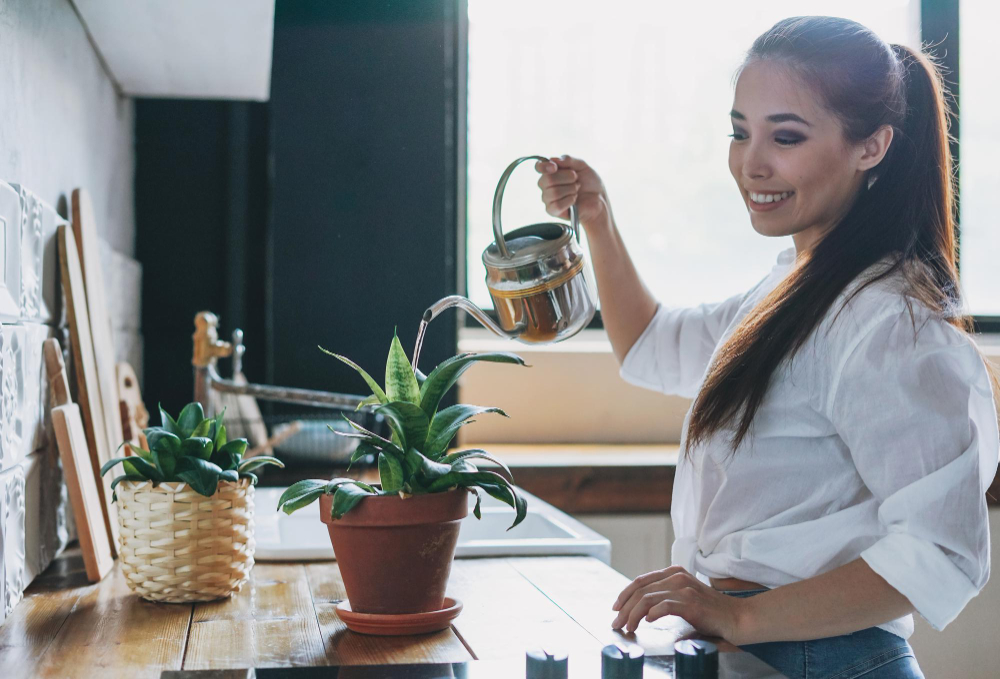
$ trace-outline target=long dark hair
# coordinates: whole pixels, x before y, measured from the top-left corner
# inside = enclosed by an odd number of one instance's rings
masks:
[[[730,442],[734,452],[747,435],[776,369],[802,346],[839,297],[860,274],[887,257],[890,264],[852,290],[848,300],[867,285],[900,272],[904,277],[907,300],[916,300],[961,329],[968,330],[968,321],[962,316],[956,258],[954,179],[949,143],[949,113],[942,73],[929,55],[902,45],[889,45],[864,26],[846,19],[810,16],[781,20],[753,43],[741,68],[755,60],[769,60],[785,66],[816,90],[829,110],[840,119],[847,142],[864,142],[884,125],[892,125],[893,137],[885,157],[870,173],[846,215],[809,252],[801,253],[795,267],[785,280],[751,311],[721,347],[697,396],[688,426],[688,449],[730,424],[736,428]]]

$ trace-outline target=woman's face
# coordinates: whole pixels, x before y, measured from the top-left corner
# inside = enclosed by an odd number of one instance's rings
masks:
[[[778,63],[754,60],[742,70],[736,86],[732,115],[733,135],[729,155],[729,166],[749,211],[753,229],[765,236],[792,236],[798,252],[809,248],[847,212],[865,181],[865,172],[883,158],[891,137],[891,129],[880,135],[884,140],[884,148],[878,148],[881,139],[853,145],[845,139],[840,121],[824,107],[817,93],[802,83],[799,77]]]

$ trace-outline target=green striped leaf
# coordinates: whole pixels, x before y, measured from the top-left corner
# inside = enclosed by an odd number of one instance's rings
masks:
[[[161,427],[175,436],[182,437],[182,431],[177,422],[163,409],[162,405],[157,404],[161,417]]]
[[[395,401],[375,409],[376,413],[384,416],[388,422],[399,443],[399,447],[404,450],[411,448],[423,449],[429,428],[429,420],[418,405],[408,402]]]
[[[212,440],[206,437],[200,437],[196,438],[189,438],[182,441],[180,447],[180,453],[179,457],[191,457],[207,461],[212,457],[214,446]]]
[[[217,465],[199,457],[185,456],[178,459],[177,464],[177,477],[188,484],[193,490],[207,497],[214,495],[217,489],[220,476],[223,470]]]
[[[126,474],[116,477],[111,484],[111,489],[115,490],[118,485],[123,481],[130,481],[139,483],[147,481],[149,480],[144,477],[136,474]]]
[[[471,449],[460,451],[444,456],[440,461],[444,463],[453,465],[458,462],[467,460],[473,458],[485,459],[495,464],[503,469],[512,481],[513,476],[509,468],[503,462],[486,451],[481,449]]]
[[[180,449],[181,443],[181,439],[173,433],[163,428],[151,428],[144,430],[150,450],[163,446],[167,446],[167,449],[176,454]]]
[[[313,479],[307,479],[295,483],[287,488],[280,497],[278,503],[278,509],[288,514],[308,505],[317,499],[324,493],[327,482]]]
[[[362,500],[372,494],[357,485],[357,483],[339,485],[333,495],[331,514],[333,519],[339,519],[352,509]]]
[[[482,354],[465,353],[449,358],[434,368],[421,385],[419,404],[429,418],[433,418],[436,412],[441,399],[456,382],[462,374],[476,362],[482,362],[505,363],[526,366],[524,360],[515,354],[504,352],[480,353]]]
[[[394,334],[387,361],[385,378],[386,394],[390,402],[399,401],[407,402],[416,405],[420,405],[420,387],[417,382],[413,369],[397,336]]]
[[[506,413],[499,408],[459,404],[446,408],[435,415],[431,422],[423,450],[428,457],[437,460],[446,452],[449,444],[459,429],[463,426],[474,422],[469,418],[488,413],[497,413],[507,417]]]
[[[402,487],[404,480],[404,474],[402,465],[397,457],[380,452],[378,456],[378,467],[381,485],[384,492],[388,494],[394,494]]]
[[[286,465],[277,458],[272,456],[261,455],[240,461],[236,467],[238,471],[242,472],[247,471],[251,471],[265,465],[273,465],[282,468]]]
[[[477,486],[493,497],[501,501],[515,509],[515,520],[507,530],[511,529],[523,521],[527,512],[527,501],[518,494],[514,486],[504,477],[494,472],[488,471],[479,471],[474,473],[460,475],[460,485],[468,487]]]
[[[452,471],[451,465],[444,464],[432,460],[415,449],[411,447],[407,452],[404,462],[404,466],[408,477],[420,472],[428,481],[432,481],[441,477]]]
[[[200,403],[196,401],[188,404],[183,408],[176,422],[181,433],[177,435],[183,439],[191,436],[195,430],[204,420],[204,411]]]
[[[371,390],[378,398],[380,403],[388,403],[390,399],[386,397],[385,393],[375,380],[364,370],[358,365],[346,357],[336,354],[327,350],[321,346],[317,347],[323,352],[339,360],[352,368],[359,373],[368,385]]]

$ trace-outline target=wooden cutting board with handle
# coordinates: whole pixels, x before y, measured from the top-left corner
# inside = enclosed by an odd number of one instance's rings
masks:
[[[119,362],[116,366],[116,372],[118,391],[120,398],[120,410],[124,439],[138,447],[148,451],[148,445],[143,430],[148,427],[148,413],[142,400],[138,379],[132,366],[126,362]]]
[[[120,410],[115,356],[110,317],[107,310],[104,283],[100,257],[99,240],[92,202],[87,190],[78,188],[72,192],[72,227],[77,246],[85,293],[96,370],[97,384],[107,441],[113,452],[124,440]]]
[[[44,342],[44,356],[50,384],[53,404],[51,415],[66,483],[77,525],[77,531],[88,580],[92,582],[100,581],[113,567],[113,557],[98,489],[78,405],[70,402],[68,384],[60,346],[57,340],[49,339]]]
[[[111,476],[101,477],[99,473],[101,466],[111,458],[114,448],[109,444],[98,380],[98,376],[85,293],[85,288],[75,239],[71,227],[61,224],[58,228],[58,241],[62,284],[66,302],[66,313],[70,329],[70,343],[72,348],[78,387],[78,403],[84,426],[92,467],[100,497],[107,531],[113,554],[117,550],[119,531],[117,507],[112,501]]]

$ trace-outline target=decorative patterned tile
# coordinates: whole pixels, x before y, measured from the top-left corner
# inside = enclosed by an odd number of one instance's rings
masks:
[[[17,321],[20,317],[20,227],[21,217],[20,198],[15,188],[0,181],[0,321]]]
[[[26,455],[24,422],[25,404],[25,352],[26,336],[24,327],[19,325],[0,325],[0,472],[9,469],[20,463]]]
[[[3,577],[0,586],[0,621],[6,618],[21,599],[25,585],[25,479],[23,469],[19,466],[0,474],[0,553],[3,563]]]
[[[77,534],[66,487],[63,482],[62,467],[54,443],[52,448],[36,452],[27,458],[24,463],[25,489],[25,579],[28,584],[43,571]]]
[[[57,330],[50,326],[26,322],[23,326],[25,335],[24,354],[24,438],[22,445],[25,456],[44,448],[49,444],[46,434],[46,425],[51,409],[49,382],[44,363],[43,344],[46,339],[56,336]]]
[[[20,244],[20,283],[19,306],[21,319],[36,322],[55,323],[59,318],[61,297],[59,287],[59,275],[56,234],[58,226],[66,222],[53,207],[42,201],[29,190],[22,186],[15,184],[11,187],[17,191],[20,204],[19,236]]]

